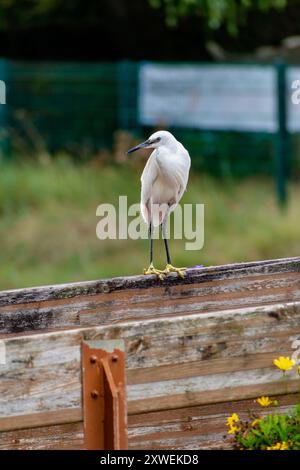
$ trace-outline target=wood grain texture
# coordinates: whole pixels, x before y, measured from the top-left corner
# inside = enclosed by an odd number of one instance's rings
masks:
[[[263,379],[259,385],[248,382],[248,384],[235,387],[224,387],[219,390],[217,389],[203,391],[199,385],[200,390],[192,386],[188,383],[183,391],[177,389],[172,395],[161,395],[150,398],[132,400],[128,405],[128,412],[132,414],[143,412],[148,412],[158,410],[178,409],[184,407],[200,404],[224,402],[225,398],[227,402],[237,400],[240,398],[250,398],[262,395],[280,395],[286,393],[295,393],[299,388],[299,380],[294,380],[283,384],[282,381],[273,381],[269,383],[263,383]],[[199,384],[201,379],[199,376]]]
[[[0,292],[0,336],[6,347],[6,365],[0,364],[0,444],[9,448],[82,448],[82,402],[81,347],[82,340],[124,339],[125,343],[130,447],[145,449],[166,448],[170,449],[227,448],[223,441],[225,413],[241,410],[258,395],[275,395],[284,400],[283,407],[296,402],[297,378],[291,371],[283,381],[280,372],[273,365],[274,356],[292,354],[295,340],[300,340],[300,258],[192,269],[182,281],[173,274],[162,283],[152,276],[141,276]]]
[[[236,357],[232,357],[230,361],[226,358],[215,359],[213,358],[208,361],[196,361],[185,363],[181,363],[179,368],[177,364],[170,364],[154,367],[131,369],[127,370],[127,381],[131,384],[152,383],[159,377],[164,380],[176,380],[191,377],[211,375],[212,369],[215,374],[227,372],[235,372],[239,370],[247,370],[270,367],[274,358],[274,352],[269,353],[253,354],[248,356]],[[281,354],[286,356],[290,354],[290,349],[287,344],[285,351],[281,346]],[[212,347],[210,351],[214,352]]]
[[[77,408],[81,406],[81,398],[80,385],[81,381],[80,358],[80,350],[81,334],[77,332],[64,332],[60,334],[37,335],[17,338],[11,338],[5,342],[6,346],[6,356],[7,360],[5,365],[0,365],[0,417],[48,412],[65,408]]]
[[[126,357],[128,408],[130,414],[182,407],[254,397],[258,394],[282,394],[295,391],[298,383],[293,374],[287,375],[286,381],[281,381],[281,373],[272,364],[273,357],[279,354],[292,354],[292,342],[300,336],[300,302],[283,305],[258,307],[139,321],[106,326],[24,336],[10,337],[5,340],[8,361],[0,367],[0,429],[8,429],[10,417],[12,426],[20,428],[27,415],[35,415],[34,427],[39,425],[38,414],[43,421],[48,412],[48,424],[58,424],[50,420],[53,412],[73,411],[77,420],[81,409],[81,366],[80,349],[82,339],[124,339],[126,348]],[[32,418],[27,418],[29,427]]]
[[[145,449],[149,450],[162,449],[199,450],[210,449],[214,450],[221,449],[231,449],[232,445],[227,436],[226,418],[234,412],[239,414],[240,419],[248,419],[247,409],[257,413],[267,414],[273,411],[273,408],[263,409],[252,400],[241,400],[229,402],[205,405],[200,406],[133,415],[129,417],[129,449]],[[295,395],[287,395],[280,397],[280,401],[278,409],[279,413],[290,410],[294,404],[298,402],[298,397],[296,393]]]
[[[73,423],[61,425],[47,426],[29,429],[23,429],[15,431],[3,432],[0,435],[0,450],[84,450],[83,435],[83,425],[82,421],[77,423]]]
[[[300,300],[300,258],[275,260],[219,266],[190,270],[185,278],[181,279],[172,274],[162,282],[157,280],[155,276],[134,276],[78,283],[15,290],[0,292],[0,335],[58,329],[65,329],[73,327],[110,324],[118,322],[164,316],[178,315],[262,305]]]
[[[26,414],[9,416],[0,418],[0,431],[11,431],[16,430],[37,428],[43,426],[52,426],[60,424],[66,424],[75,423],[83,420],[83,411],[81,407],[79,408],[71,408],[40,412],[30,413],[30,412]]]
[[[140,449],[146,450],[165,449],[189,449],[193,450],[200,449],[232,449],[232,444],[228,438],[224,439],[227,431],[226,418],[234,412],[238,413],[241,419],[247,419],[246,410],[250,409],[257,414],[263,409],[252,400],[243,400],[233,402],[213,404],[180,409],[155,412],[144,414],[130,415],[128,420],[129,430],[129,448],[133,450]],[[0,437],[0,450],[12,449],[17,450],[55,450],[84,449],[83,422],[74,423],[40,427],[29,429],[21,429],[17,431],[1,432]],[[297,402],[297,395],[287,395],[280,397],[279,413],[289,410]],[[263,410],[263,414],[271,412],[272,408]]]
[[[157,280],[156,276],[149,276],[140,275],[136,276],[122,277],[94,281],[80,282],[31,288],[9,290],[1,292],[0,299],[0,306],[26,302],[52,300],[71,298],[84,295],[92,295],[130,289],[155,287],[159,284]],[[221,266],[214,266],[203,268],[189,268],[189,274],[183,280],[172,274],[164,280],[164,285],[193,284],[198,281],[210,281],[220,279],[226,279],[234,277],[240,277],[244,275],[273,273],[284,272],[299,272],[300,257],[289,258],[243,263],[228,264]]]
[[[241,357],[256,353],[272,352],[276,353],[284,347],[291,350],[292,341],[298,337],[300,330],[300,314],[299,303],[291,303],[284,305],[246,308],[238,310],[229,310],[174,317],[132,322],[82,330],[86,339],[109,339],[124,338],[126,346],[127,370],[171,364],[177,364],[208,359]]]

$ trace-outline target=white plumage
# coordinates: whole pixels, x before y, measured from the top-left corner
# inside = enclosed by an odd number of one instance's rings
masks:
[[[172,265],[168,245],[166,233],[166,222],[171,211],[173,211],[180,200],[185,190],[187,185],[191,161],[188,151],[176,139],[169,131],[158,131],[153,134],[144,142],[129,150],[129,154],[141,148],[154,148],[147,162],[141,177],[141,212],[145,222],[149,225],[150,245],[150,264],[148,269],[144,270],[144,274],[156,274],[162,281],[165,276],[171,272],[176,272],[179,276],[183,277],[186,268],[177,268]],[[153,266],[153,249],[152,228],[161,224],[162,226],[162,231],[167,257],[167,264],[165,270],[162,271],[157,269]]]
[[[171,133],[166,131],[158,131],[150,136],[149,141],[154,143],[149,145],[155,150],[151,153],[141,177],[141,212],[146,224],[152,222],[154,226],[159,225],[171,211],[175,209],[183,194],[187,185],[190,167],[190,157],[188,152],[181,143],[177,141]]]

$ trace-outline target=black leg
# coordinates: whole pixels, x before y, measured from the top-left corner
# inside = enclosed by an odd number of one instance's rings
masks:
[[[163,236],[166,253],[167,259],[167,264],[171,264],[171,260],[169,250],[168,243],[166,235],[166,228],[167,216],[166,216],[162,224],[162,234]]]
[[[153,246],[152,229],[152,224],[150,221],[149,230],[150,246],[150,266],[153,262]]]
[[[150,264],[148,268],[144,270],[144,274],[148,275],[149,274],[154,274],[161,280],[165,279],[164,278],[164,272],[160,270],[154,268],[153,263],[153,226],[152,222],[150,222],[149,227],[150,247]]]

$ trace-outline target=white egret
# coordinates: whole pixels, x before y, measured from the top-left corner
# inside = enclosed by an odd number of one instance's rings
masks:
[[[144,270],[144,274],[155,274],[161,279],[170,272],[176,272],[179,276],[183,277],[186,268],[177,268],[172,265],[168,245],[166,234],[166,225],[168,217],[179,202],[185,190],[187,185],[191,161],[188,151],[184,147],[169,131],[158,131],[153,134],[144,142],[131,149],[127,152],[129,154],[143,148],[154,148],[147,162],[141,177],[141,212],[144,220],[149,226],[150,248],[150,264],[148,269]],[[153,262],[153,227],[161,224],[167,259],[167,264],[165,270],[159,270],[154,267]]]

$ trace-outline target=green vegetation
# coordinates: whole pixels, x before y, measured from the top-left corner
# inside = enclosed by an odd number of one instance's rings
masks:
[[[236,422],[234,426],[231,426],[235,435],[233,440],[236,449],[241,450],[300,450],[300,431],[299,427],[300,417],[300,404],[298,404],[295,409],[283,414],[274,413],[260,418],[252,418],[252,421],[246,421]]]
[[[102,164],[95,160],[85,164],[74,164],[67,156],[39,163],[15,161],[11,164],[2,164],[0,175],[0,230],[1,252],[0,289],[85,280],[120,275],[141,273],[148,262],[148,240],[98,240],[95,233],[97,221],[96,208],[100,203],[109,202],[117,204],[119,195],[128,195],[129,204],[139,201],[140,185],[139,181],[143,160],[136,166]],[[300,243],[299,206],[300,190],[298,184],[291,184],[289,205],[284,213],[278,208],[272,180],[265,179],[245,180],[221,180],[198,174],[193,174],[182,202],[205,203],[205,247],[200,251],[184,251],[184,240],[169,241],[173,264],[178,266],[209,265],[299,255]],[[154,252],[157,266],[165,266],[165,256],[162,241],[155,241]]]
[[[262,416],[262,414],[248,410],[248,420],[240,420],[239,416],[236,412],[227,418],[228,434],[232,436],[231,442],[234,444],[234,448],[240,450],[300,450],[300,403],[286,412],[280,413],[268,409],[270,406],[278,407],[279,403],[267,396],[262,396],[255,400],[263,409],[268,410],[268,416]],[[280,356],[272,362],[277,368],[281,370],[283,380],[287,379],[287,372],[292,370],[296,364],[295,360],[289,357]],[[299,378],[300,372],[300,366],[296,366],[296,372]]]
[[[37,25],[44,26],[52,22],[59,24],[71,24],[80,19],[86,23],[93,25],[97,16],[106,11],[112,11],[116,16],[124,15],[131,5],[132,0],[123,1],[121,6],[119,0],[111,0],[102,5],[96,0],[91,0],[86,9],[80,0],[51,0],[36,2],[29,2],[25,0],[0,0],[0,29],[7,29],[13,24],[17,27],[25,27]],[[190,15],[197,15],[203,18],[205,24],[212,29],[217,29],[226,24],[230,32],[235,33],[238,26],[245,17],[249,11],[268,11],[272,9],[283,9],[288,5],[288,0],[145,0],[155,8],[163,8],[168,26],[173,26],[177,24],[178,18]]]
[[[176,26],[179,18],[187,16],[196,15],[203,18],[208,27],[212,29],[218,29],[225,24],[231,34],[236,34],[240,23],[245,21],[247,13],[251,11],[267,11],[271,9],[282,9],[287,6],[287,0],[240,0],[242,1],[229,0],[149,0],[150,4],[155,8],[163,8],[165,13],[167,24],[171,26]]]

